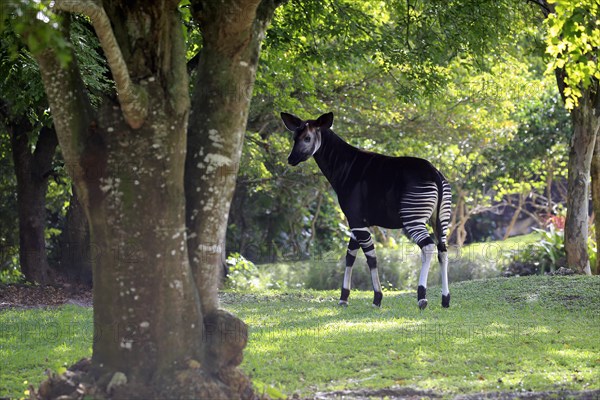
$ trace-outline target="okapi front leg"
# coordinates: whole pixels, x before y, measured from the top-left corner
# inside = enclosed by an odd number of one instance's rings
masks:
[[[373,305],[377,307],[381,307],[382,295],[382,290],[378,274],[377,261],[374,244],[372,240],[371,235],[368,228],[353,228],[352,232],[357,240],[365,255],[367,260],[367,264],[370,270],[374,294]]]
[[[353,233],[351,235],[348,246],[346,257],[346,266],[344,275],[344,279],[341,291],[341,295],[339,305],[343,306],[347,306],[351,288],[352,269],[360,246]]]

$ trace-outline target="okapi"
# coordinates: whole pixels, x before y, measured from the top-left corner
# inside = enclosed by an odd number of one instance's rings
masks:
[[[448,282],[448,256],[446,244],[446,235],[451,215],[451,188],[445,177],[427,160],[411,157],[392,157],[359,149],[347,143],[332,131],[333,113],[327,113],[314,120],[303,120],[291,114],[281,112],[281,117],[287,129],[293,132],[294,145],[288,158],[289,165],[295,166],[313,156],[317,164],[336,192],[340,206],[346,217],[351,231],[346,257],[346,266],[339,305],[347,306],[351,287],[352,268],[359,248],[364,251],[371,274],[374,293],[373,305],[380,308],[383,295],[379,279],[375,249],[369,230],[370,225],[393,229],[403,228],[407,234],[420,247],[422,263],[417,294],[418,305],[421,310],[427,306],[426,291],[428,274],[435,245],[426,227],[428,220],[432,226],[437,245],[442,279],[442,307],[449,307],[450,297]]]

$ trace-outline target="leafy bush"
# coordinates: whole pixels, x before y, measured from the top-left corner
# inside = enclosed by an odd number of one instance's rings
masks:
[[[550,217],[546,224],[546,229],[533,229],[540,234],[540,240],[529,245],[525,250],[514,254],[510,263],[507,268],[507,273],[515,275],[528,275],[536,273],[542,274],[548,272],[553,272],[559,268],[567,266],[565,246],[564,245],[564,235],[565,217],[564,212],[558,215]],[[589,232],[588,245],[588,254],[590,258],[590,265],[595,267],[596,261],[596,253],[597,245],[595,241],[595,227],[591,223]]]
[[[18,255],[12,256],[12,263],[0,267],[0,284],[7,284],[20,283],[24,281],[24,277],[19,268]]]
[[[227,277],[224,283],[225,287],[231,289],[255,289],[259,287],[258,274],[258,270],[255,264],[249,261],[240,254],[238,253],[231,253],[225,262],[229,265]]]
[[[309,265],[306,283],[306,287],[310,289],[322,290],[337,289],[341,288],[345,271],[345,259],[338,262],[315,261]],[[384,289],[395,289],[403,287],[403,285],[399,268],[394,268],[391,264],[379,262],[378,267],[381,284]],[[352,288],[364,290],[372,290],[371,274],[365,260],[357,260],[353,268],[352,281]]]
[[[449,251],[449,280],[453,282],[498,277],[505,262],[505,249],[497,243],[483,243],[460,248],[450,246]],[[421,265],[421,255],[418,246],[407,240],[400,242],[398,246],[387,247],[377,246],[378,266],[381,284],[384,289],[413,289],[417,287]],[[312,261],[307,267],[306,288],[322,290],[340,288],[342,283],[345,270],[345,250],[327,260]],[[352,281],[352,287],[357,289],[366,290],[372,290],[371,276],[364,255],[359,251],[353,270]],[[436,255],[434,255],[428,278],[428,285],[441,285],[440,270]]]
[[[226,261],[228,265],[228,273],[224,283],[225,289],[242,290],[266,290],[270,289],[303,288],[306,277],[305,268],[297,268],[297,263],[254,264],[238,253],[231,253]]]

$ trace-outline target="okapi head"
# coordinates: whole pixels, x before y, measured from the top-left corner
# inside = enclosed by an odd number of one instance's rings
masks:
[[[308,120],[304,121],[297,117],[291,114],[282,112],[281,117],[287,129],[294,134],[293,138],[294,142],[292,149],[288,157],[288,163],[293,166],[308,159],[317,152],[321,145],[322,141],[322,132],[331,128],[333,121],[333,114],[332,112],[321,115],[317,120]]]

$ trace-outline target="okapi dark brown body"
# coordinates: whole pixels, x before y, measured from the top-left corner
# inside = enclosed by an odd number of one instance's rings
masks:
[[[294,146],[288,158],[289,164],[296,165],[312,156],[336,192],[340,206],[346,217],[352,233],[348,245],[345,274],[340,301],[340,305],[347,305],[350,291],[352,267],[359,247],[365,253],[372,277],[374,293],[373,305],[380,306],[382,297],[374,245],[368,227],[375,226],[394,229],[401,228],[418,244],[422,251],[422,265],[418,290],[418,304],[421,309],[427,306],[426,294],[427,276],[433,252],[437,246],[442,275],[442,306],[449,307],[450,298],[448,287],[446,233],[450,219],[451,205],[451,189],[444,176],[427,160],[413,157],[392,157],[358,149],[344,141],[331,130],[333,113],[324,114],[316,120],[303,120],[290,114],[281,113],[281,117],[288,129],[294,133]],[[427,222],[433,227],[435,243],[427,230]]]

